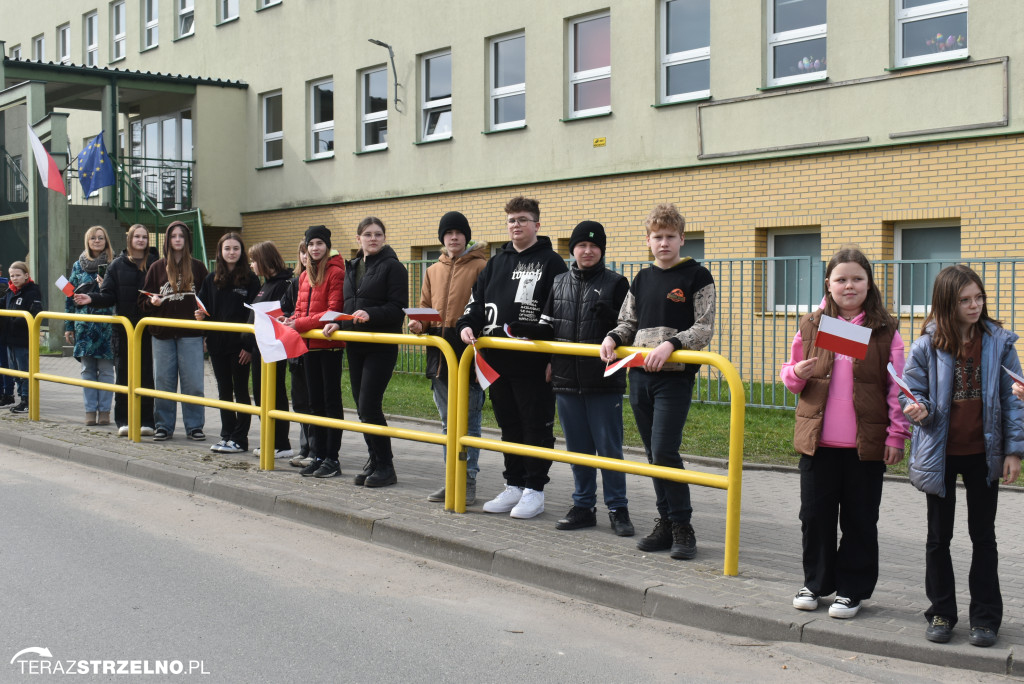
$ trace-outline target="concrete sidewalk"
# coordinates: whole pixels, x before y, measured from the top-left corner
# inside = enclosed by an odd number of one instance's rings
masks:
[[[794,468],[747,466],[744,474],[739,577],[723,577],[725,491],[691,486],[698,553],[693,561],[672,561],[666,553],[646,554],[636,550],[635,540],[613,536],[604,506],[599,506],[597,528],[567,532],[554,530],[554,522],[571,507],[572,477],[568,464],[554,463],[546,491],[546,513],[527,521],[482,513],[481,504],[502,489],[502,459],[499,453],[482,452],[477,502],[464,516],[445,512],[442,505],[426,502],[426,496],[444,482],[440,446],[398,440],[394,442],[399,485],[375,490],[354,486],[350,480],[366,460],[362,434],[345,432],[342,448],[343,477],[323,480],[302,477],[282,459],[274,471],[260,471],[252,454],[218,455],[208,450],[219,438],[219,411],[207,409],[206,443],[187,442],[180,425],[172,441],[135,444],[117,436],[114,427],[85,427],[80,388],[42,382],[41,420],[38,424],[0,409],[0,443],[168,485],[428,558],[554,591],[633,613],[761,640],[798,641],[859,652],[995,673],[1015,674],[1013,651],[1024,642],[1024,579],[1016,573],[1024,564],[1024,529],[1015,521],[1023,501],[1020,490],[1004,488],[997,524],[1005,617],[997,646],[985,650],[968,645],[967,576],[971,556],[962,488],[953,548],[961,617],[951,644],[937,645],[924,640],[926,599],[924,591],[925,498],[902,477],[885,482],[879,524],[882,572],[874,596],[854,620],[831,620],[825,606],[812,613],[792,609],[791,598],[802,583],[798,476]],[[649,533],[656,515],[652,485],[647,478],[628,477],[630,511],[639,537]],[[75,360],[47,359],[43,371],[77,376]],[[710,459],[690,459],[687,465],[696,470],[724,474],[723,463]],[[439,431],[439,425],[393,420],[392,425]],[[217,396],[211,373],[207,366],[206,396]],[[258,445],[258,420],[253,421],[249,443]],[[292,424],[293,446],[298,447],[297,426]]]

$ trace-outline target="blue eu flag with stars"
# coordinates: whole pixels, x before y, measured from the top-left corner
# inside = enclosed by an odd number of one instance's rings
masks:
[[[77,158],[80,180],[84,194],[87,197],[100,188],[114,185],[115,176],[112,162],[106,151],[103,139],[103,132],[101,132],[78,154]]]

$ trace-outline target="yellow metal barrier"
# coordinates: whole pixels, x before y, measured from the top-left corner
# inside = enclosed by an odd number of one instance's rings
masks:
[[[738,560],[743,448],[743,429],[745,413],[745,394],[739,374],[730,362],[719,354],[687,350],[674,352],[669,360],[673,362],[708,364],[719,369],[727,381],[731,397],[729,463],[728,474],[724,476],[559,450],[467,436],[468,386],[473,349],[469,346],[462,355],[458,381],[457,440],[460,448],[474,447],[657,478],[727,490],[726,532],[723,574],[732,576],[738,573]],[[557,342],[525,341],[506,338],[479,337],[476,346],[482,349],[491,348],[530,352],[600,357],[600,345]],[[651,352],[648,348],[619,347],[616,351],[620,358],[635,352]],[[464,512],[464,496],[456,501],[456,512]],[[463,475],[461,484],[464,493],[465,479]],[[451,488],[454,483],[449,481],[445,485]]]
[[[28,380],[28,387],[29,407],[38,406],[38,392],[33,393],[32,379],[33,337],[31,333],[33,317],[29,312],[17,310],[8,310],[0,309],[0,316],[15,318],[22,318],[26,321],[26,326],[29,332],[29,356],[30,362],[28,371],[20,371],[9,368],[0,368],[0,374],[12,376],[18,378],[24,378]],[[38,359],[39,342],[37,333],[34,338],[35,342],[34,348],[35,348],[34,356]],[[36,409],[37,417],[34,419],[38,420],[38,408]],[[9,359],[9,364],[14,362]],[[38,360],[35,367],[38,368]]]

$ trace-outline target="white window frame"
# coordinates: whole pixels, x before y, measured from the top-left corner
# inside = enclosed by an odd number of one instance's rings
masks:
[[[421,56],[421,115],[422,119],[421,132],[421,141],[425,142],[450,139],[453,135],[452,130],[440,133],[428,134],[427,129],[431,114],[447,111],[453,116],[452,107],[452,97],[440,98],[431,101],[427,101],[428,64],[431,60],[445,56],[451,57],[452,52],[449,48],[440,51]],[[450,69],[449,78],[452,84],[452,90],[454,90],[454,81],[453,77],[454,65],[451,59],[449,59]],[[454,128],[452,119],[451,129]]]
[[[794,304],[786,302],[776,305],[775,277],[776,262],[769,259],[768,264],[766,305],[764,310],[778,313],[801,314],[816,310],[819,301],[813,302],[809,305],[799,301]],[[776,257],[775,239],[780,236],[803,235],[809,234],[818,235],[820,244],[821,231],[819,226],[811,226],[807,227],[789,227],[770,230],[767,235],[767,257]],[[821,262],[820,255],[817,263],[812,259],[810,265],[811,271],[808,282],[810,287],[814,287],[815,275],[822,275],[819,285],[824,294],[824,267],[819,274],[814,272]],[[799,287],[797,283],[797,295],[799,298]]]
[[[710,62],[711,54],[710,45],[704,47],[673,53],[668,53],[669,43],[668,5],[678,0],[663,0],[660,4],[661,16],[661,85],[660,102],[666,103],[682,102],[708,98],[711,94],[710,88],[702,90],[669,95],[668,91],[669,79],[668,75],[670,67],[704,61]]]
[[[32,38],[32,60],[38,62],[45,62],[45,35],[39,35]]]
[[[610,12],[589,15],[572,20],[569,24],[568,42],[569,46],[569,72],[568,76],[569,98],[569,118],[575,118],[611,113],[611,105],[592,108],[584,110],[577,110],[575,99],[575,85],[606,79],[611,79],[611,65],[600,67],[579,72],[575,70],[575,28],[578,24],[598,19],[606,18],[610,21]],[[609,36],[609,57],[611,54],[611,46],[613,42]]]
[[[384,72],[385,82],[385,96],[387,96],[387,66],[382,66],[363,70],[359,75],[360,130],[359,134],[360,146],[361,151],[371,151],[387,149],[388,143],[367,144],[366,137],[366,128],[368,124],[376,123],[382,121],[388,122],[388,107],[379,112],[367,113],[367,108],[369,93],[366,84],[368,76],[380,72]]]
[[[258,0],[258,9],[266,8],[272,6],[276,5],[281,4],[282,0]]]
[[[775,0],[766,0],[767,6],[767,77],[766,81],[769,86],[781,86],[806,82],[821,80],[827,77],[827,66],[819,70],[802,74],[777,78],[773,76],[775,72],[774,56],[776,47],[819,39],[825,39],[827,44],[827,23],[776,33],[772,31],[774,24],[774,12]]]
[[[960,228],[961,246],[961,253],[955,258],[950,258],[949,264],[962,262],[962,226],[959,220],[927,220],[925,221],[913,221],[903,222],[894,226],[893,233],[893,258],[897,262],[907,258],[903,252],[903,234],[907,232],[933,229]],[[916,304],[912,301],[908,303],[903,302],[902,284],[903,273],[901,268],[897,263],[893,270],[893,299],[896,310],[902,314],[928,314],[931,310],[931,304]],[[930,299],[932,285],[925,289],[924,295],[926,300]]]
[[[937,0],[928,5],[906,9],[902,9],[902,0],[894,0],[895,6],[895,18],[894,65],[898,67],[906,67],[965,58],[969,56],[969,35],[965,45],[962,49],[943,51],[904,59],[903,30],[905,25],[936,18],[958,14],[964,14],[969,26],[968,0]]]
[[[57,62],[60,64],[71,64],[71,27],[70,22],[57,27],[56,31],[57,45]]]
[[[142,8],[142,45],[144,50],[159,46],[159,0],[141,0]]]
[[[177,14],[178,18],[177,25],[177,37],[182,38],[194,35],[195,31],[195,13],[194,0],[177,0]]]
[[[126,24],[127,20],[126,5],[126,0],[120,0],[110,4],[110,20],[111,24],[110,28],[111,38],[111,62],[126,58],[126,39],[127,29]]]
[[[280,166],[283,165],[283,91],[277,90],[260,95],[262,144],[261,153],[261,160],[264,167]],[[280,98],[282,114],[282,129],[277,131],[267,131],[267,125],[269,119],[267,112],[268,104],[271,98]],[[267,160],[267,153],[268,143],[281,140],[282,142],[282,158],[278,160]]]
[[[95,11],[85,14],[83,20],[84,65],[88,67],[95,67],[99,65],[98,58],[98,13]]]
[[[525,97],[526,89],[526,81],[501,87],[496,86],[497,47],[500,43],[512,40],[521,39],[525,40],[525,32],[521,31],[516,33],[493,38],[489,41],[489,87],[490,91],[489,114],[489,120],[490,130],[495,131],[513,128],[520,128],[526,125],[524,109],[524,119],[515,120],[501,123],[496,122],[496,101],[509,97],[521,95]],[[525,51],[524,53],[524,80],[525,78]]]
[[[12,47],[9,54],[11,60],[21,60],[22,49],[20,44]]]
[[[236,19],[239,17],[239,0],[218,0],[218,22],[222,23]]]
[[[309,142],[310,159],[316,159],[334,157],[334,149],[323,151],[314,149],[317,133],[334,132],[334,119],[316,122],[315,93],[317,88],[330,83],[332,95],[332,117],[334,109],[334,84],[333,77],[316,80],[309,83],[307,88],[309,108],[309,123],[310,129]]]

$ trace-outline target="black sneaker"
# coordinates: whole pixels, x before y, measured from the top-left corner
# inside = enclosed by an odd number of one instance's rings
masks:
[[[198,428],[194,428],[188,432],[188,439],[195,441],[205,441],[206,437],[202,429]]]
[[[22,399],[20,403],[10,409],[11,413],[16,414],[24,414],[29,412],[29,405],[26,400]]]
[[[942,616],[933,616],[927,629],[925,636],[928,641],[936,643],[946,643],[951,640],[952,632],[952,623],[950,619]]]
[[[355,476],[353,481],[356,486],[364,486],[366,479],[374,472],[374,464],[371,458],[366,461],[363,470]]]
[[[559,530],[571,530],[597,526],[596,515],[596,508],[585,508],[573,505],[565,516],[557,521],[555,527]]]
[[[629,513],[627,507],[623,507],[618,509],[609,510],[608,514],[613,532],[618,536],[623,537],[630,537],[635,535],[635,529],[630,519]]]
[[[364,487],[382,487],[397,484],[397,473],[391,465],[385,468],[377,467],[364,481]]]
[[[671,531],[672,541],[670,553],[670,558],[687,560],[695,558],[696,553],[696,541],[694,531],[691,524],[687,523],[677,523],[673,522],[671,525]]]
[[[327,478],[339,476],[342,474],[339,462],[333,459],[325,459],[317,470],[313,473],[313,477],[318,478]]]
[[[13,405],[15,401],[13,395],[9,394],[4,395],[0,396],[0,406],[4,406]]]
[[[655,526],[650,535],[641,539],[637,544],[637,548],[642,551],[661,551],[670,549],[673,544],[673,538],[670,521],[659,518],[655,520]]]
[[[304,477],[309,477],[313,476],[320,468],[324,464],[324,459],[315,459],[307,466],[300,471],[300,475]]]
[[[169,431],[163,428],[156,428],[156,429],[153,435],[153,441],[165,441],[170,439],[170,435]]]
[[[989,647],[994,645],[997,640],[997,632],[989,628],[976,626],[970,628],[969,644],[980,647]]]

